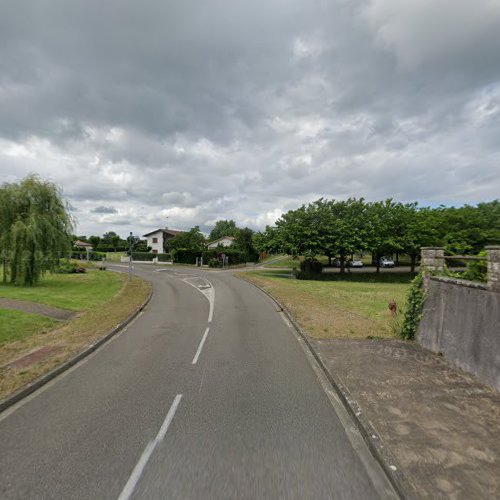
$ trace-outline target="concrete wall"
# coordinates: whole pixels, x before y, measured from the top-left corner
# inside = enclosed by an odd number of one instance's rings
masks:
[[[463,369],[473,373],[484,383],[500,390],[500,293],[489,289],[486,285],[443,277],[431,277],[429,281],[423,317],[419,326],[418,339],[421,344],[432,351],[442,353],[444,357]]]

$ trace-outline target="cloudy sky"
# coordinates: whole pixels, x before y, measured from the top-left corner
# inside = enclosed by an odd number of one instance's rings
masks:
[[[320,197],[364,197],[371,200],[387,197],[429,205],[475,203],[500,197],[500,0],[129,0],[0,0],[0,182],[16,181],[32,171],[59,184],[74,211],[80,235],[109,231],[142,233],[161,226],[184,229],[199,224],[205,231],[219,218],[234,218],[239,224],[259,228],[273,222],[284,211]]]

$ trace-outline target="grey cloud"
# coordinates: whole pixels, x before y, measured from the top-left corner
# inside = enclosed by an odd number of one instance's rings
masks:
[[[100,214],[115,214],[119,212],[113,207],[101,206],[99,206],[91,210],[91,213]]]
[[[103,2],[92,0],[30,2],[23,0],[3,5],[0,28],[0,181],[11,181],[33,171],[60,183],[72,206],[79,210],[79,226],[84,234],[111,229],[144,231],[166,223],[182,229],[199,223],[205,231],[216,218],[230,218],[261,228],[276,211],[289,209],[320,196],[381,198],[392,195],[405,201],[471,203],[499,196],[500,186],[498,171],[500,123],[500,10],[492,1],[445,0],[441,2],[407,2],[404,8],[399,0],[313,1],[185,1]]]

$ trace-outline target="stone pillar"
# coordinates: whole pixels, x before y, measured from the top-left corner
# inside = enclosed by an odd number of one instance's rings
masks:
[[[486,246],[487,256],[487,279],[488,289],[496,292],[500,292],[500,246]]]
[[[442,272],[444,269],[444,249],[441,247],[421,247],[421,267],[431,272],[433,271]]]
[[[423,285],[424,291],[428,291],[430,277],[431,273],[436,272],[442,272],[444,269],[444,249],[441,247],[421,247],[421,263],[420,268],[423,274]]]

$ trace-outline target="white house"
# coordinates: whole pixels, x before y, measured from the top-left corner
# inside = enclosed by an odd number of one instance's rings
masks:
[[[184,232],[183,231],[173,230],[165,228],[166,229],[158,229],[142,236],[147,239],[147,246],[152,248],[152,253],[165,253],[165,243],[169,240],[173,238],[177,235]]]
[[[228,247],[234,244],[235,240],[235,238],[231,236],[225,236],[207,243],[207,248],[210,249],[214,249],[218,247],[219,246]]]

